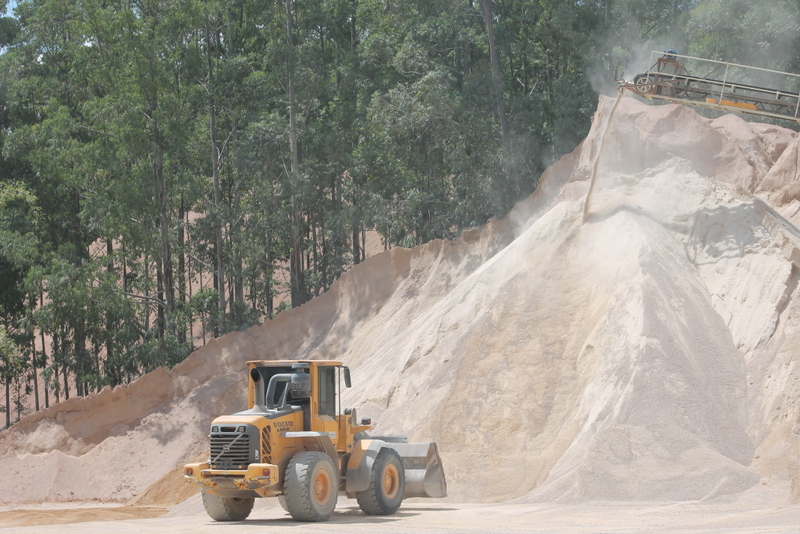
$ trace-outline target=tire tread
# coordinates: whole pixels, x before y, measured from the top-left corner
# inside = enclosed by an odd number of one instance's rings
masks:
[[[379,452],[374,462],[368,489],[357,493],[356,498],[361,510],[368,515],[391,515],[398,510],[402,502],[405,484],[402,460],[397,452],[393,449],[384,446]],[[383,469],[388,462],[393,462],[398,469],[400,480],[397,499],[389,501],[383,493],[383,487],[381,478]]]
[[[235,500],[232,498],[225,498],[210,493],[202,492],[202,499],[204,507],[208,515],[215,521],[242,521],[246,519],[251,512],[254,505],[254,498],[243,498]]]
[[[331,459],[327,454],[317,451],[307,451],[295,454],[290,460],[286,472],[284,494],[286,506],[290,514],[295,520],[309,522],[327,521],[333,513],[338,494],[336,470]],[[311,499],[309,491],[311,483],[309,479],[312,475],[314,468],[320,461],[329,464],[332,470],[331,482],[333,486],[331,489],[333,504],[330,510],[321,511],[317,509]]]

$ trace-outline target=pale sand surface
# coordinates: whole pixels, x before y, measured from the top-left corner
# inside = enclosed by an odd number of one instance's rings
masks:
[[[748,505],[658,504],[611,503],[586,505],[569,505],[418,503],[406,503],[396,515],[385,517],[364,516],[354,505],[340,503],[332,519],[325,523],[303,524],[295,522],[279,508],[262,505],[257,507],[247,521],[236,523],[214,523],[204,513],[147,519],[149,511],[130,507],[119,509],[87,509],[62,512],[61,520],[70,520],[75,513],[83,522],[76,524],[45,524],[54,519],[51,511],[27,511],[14,514],[0,513],[0,533],[72,533],[99,534],[116,533],[197,533],[328,532],[425,533],[468,532],[473,533],[508,532],[596,534],[607,533],[787,533],[800,533],[800,506],[773,507]],[[31,526],[13,526],[26,523]]]

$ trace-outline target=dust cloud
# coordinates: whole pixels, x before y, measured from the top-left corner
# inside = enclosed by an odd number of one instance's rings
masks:
[[[516,206],[507,218],[467,232],[455,241],[435,241],[413,249],[391,249],[352,268],[325,294],[262,325],[215,340],[170,371],[160,369],[127,386],[64,402],[26,418],[0,435],[0,470],[8,482],[0,486],[0,502],[7,505],[47,501],[82,501],[176,503],[188,497],[177,467],[205,451],[209,421],[216,416],[245,408],[245,361],[255,359],[310,358],[341,359],[352,368],[353,387],[344,394],[344,405],[357,407],[359,417],[372,417],[380,433],[406,434],[413,440],[436,440],[442,452],[451,500],[471,502],[715,501],[780,503],[800,498],[800,374],[796,360],[800,347],[800,231],[800,148],[797,134],[782,127],[746,122],[730,114],[712,121],[676,105],[649,106],[629,97],[622,98],[611,125],[607,123],[613,100],[601,96],[591,131],[579,147],[545,171],[534,194]],[[585,223],[583,209],[600,136],[607,126],[605,146]]]

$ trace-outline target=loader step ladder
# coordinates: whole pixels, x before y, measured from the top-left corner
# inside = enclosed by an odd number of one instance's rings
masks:
[[[666,52],[651,52],[650,67],[645,73],[638,74],[633,81],[620,83],[618,91],[628,90],[638,95],[653,100],[659,100],[688,105],[800,122],[800,75],[718,61],[679,55],[670,50]]]

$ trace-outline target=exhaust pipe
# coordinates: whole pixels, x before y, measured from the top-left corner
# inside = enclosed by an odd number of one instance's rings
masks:
[[[253,410],[261,413],[266,412],[267,409],[265,405],[266,397],[265,385],[260,373],[255,367],[250,370],[250,377],[254,384],[254,403]]]

